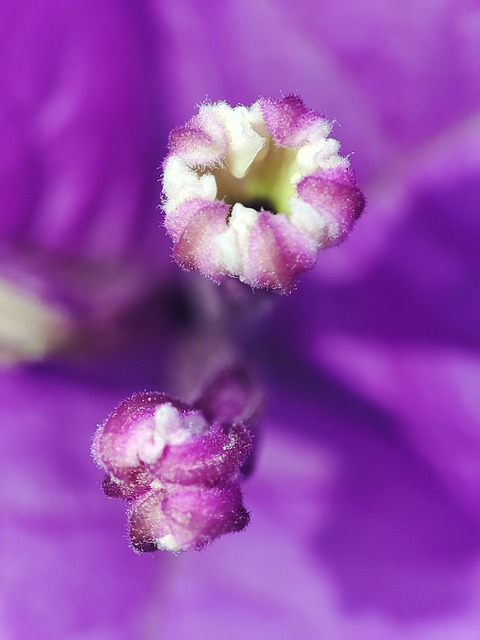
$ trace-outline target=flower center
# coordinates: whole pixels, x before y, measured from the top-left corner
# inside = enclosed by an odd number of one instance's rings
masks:
[[[239,105],[232,107],[223,102],[202,105],[198,113],[184,126],[173,131],[169,139],[169,153],[164,163],[162,207],[165,213],[165,226],[174,241],[176,261],[186,269],[197,269],[216,282],[226,275],[236,277],[256,288],[275,289],[284,292],[292,290],[296,274],[312,267],[320,250],[340,243],[347,236],[365,204],[347,159],[339,155],[339,142],[330,137],[331,124],[319,114],[307,108],[297,96],[288,96],[281,100],[262,98],[249,107]]]
[[[228,160],[225,165],[212,171],[217,185],[217,199],[223,200],[232,207],[237,203],[259,211],[263,210],[275,214],[280,212],[290,214],[289,200],[295,196],[295,185],[298,172],[298,165],[296,161],[296,149],[282,148],[276,145],[271,138],[267,137],[264,145],[253,160],[242,178],[237,178],[232,174]]]

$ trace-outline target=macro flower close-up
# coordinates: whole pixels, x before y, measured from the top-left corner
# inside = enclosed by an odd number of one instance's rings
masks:
[[[225,103],[202,105],[198,114],[184,127],[173,131],[170,137],[170,153],[164,164],[164,197],[165,225],[175,244],[175,256],[180,265],[197,270],[215,281],[233,275],[252,287],[288,292],[292,289],[295,275],[312,267],[320,250],[338,244],[347,236],[364,207],[364,200],[347,160],[338,155],[339,143],[328,137],[332,126],[319,114],[307,108],[298,96],[289,96],[281,100],[262,98],[248,108],[241,106],[231,107]]]
[[[0,6],[1,59],[0,154],[0,419],[1,575],[0,637],[5,639],[186,640],[244,640],[478,640],[480,623],[480,219],[480,7],[475,0],[415,3],[289,0],[165,1],[8,0]]]

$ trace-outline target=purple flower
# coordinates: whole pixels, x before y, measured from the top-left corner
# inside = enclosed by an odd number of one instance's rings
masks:
[[[262,98],[248,108],[242,106],[232,107],[224,103],[204,104],[197,115],[184,126],[173,131],[170,136],[170,152],[165,160],[163,180],[165,227],[174,240],[176,262],[188,269],[195,268],[218,283],[225,276],[235,276],[250,286],[288,292],[293,288],[295,275],[312,267],[320,250],[340,243],[348,234],[364,207],[364,199],[357,186],[347,159],[338,155],[339,143],[329,136],[331,125],[317,113],[308,109],[296,95],[280,100]]]
[[[170,3],[65,3],[46,1],[2,4],[2,41],[8,45],[0,63],[9,90],[2,121],[3,212],[3,281],[9,299],[35,300],[38,313],[13,312],[10,327],[28,329],[6,340],[9,359],[24,359],[26,336],[34,336],[44,309],[58,309],[75,327],[66,341],[83,353],[101,324],[101,345],[113,318],[152,291],[154,282],[165,287],[127,319],[131,339],[97,354],[5,369],[1,374],[2,636],[9,638],[231,638],[369,640],[474,640],[478,637],[480,533],[478,499],[480,458],[478,400],[480,137],[478,122],[480,21],[476,2],[396,3],[333,1],[199,3],[193,0]],[[187,122],[195,104],[208,100],[251,104],[261,95],[280,96],[298,93],[310,107],[341,123],[340,136],[368,200],[367,211],[346,243],[321,254],[314,269],[300,278],[297,291],[254,322],[265,300],[258,292],[230,291],[230,316],[219,303],[222,290],[189,274],[175,281],[166,276],[170,251],[161,231],[155,168],[165,153],[166,132]],[[191,330],[211,330],[214,345],[226,338],[226,326],[261,371],[269,401],[254,474],[243,485],[252,524],[240,535],[223,537],[201,553],[134,555],[128,547],[121,504],[102,496],[100,475],[88,455],[93,430],[126,396],[150,387],[174,395],[172,373],[186,385],[189,365],[202,366],[202,358],[188,347]],[[39,357],[52,349],[50,341],[35,340]],[[107,296],[116,280],[121,296]],[[243,310],[255,306],[248,323]],[[98,264],[105,277],[97,286]]]

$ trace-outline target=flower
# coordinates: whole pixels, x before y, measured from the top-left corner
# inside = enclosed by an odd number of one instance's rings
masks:
[[[319,114],[307,109],[299,97],[289,96],[281,100],[262,98],[248,108],[242,106],[232,107],[225,103],[203,104],[198,114],[183,127],[175,129],[170,136],[170,152],[165,161],[163,181],[165,226],[174,241],[176,261],[186,268],[196,268],[217,282],[224,275],[236,276],[251,287],[274,289],[284,292],[291,290],[296,274],[312,267],[321,249],[340,243],[348,234],[364,207],[364,199],[357,187],[348,160],[338,155],[339,143],[329,136],[332,126]]]
[[[370,205],[346,244],[321,254],[293,296],[276,299],[276,308],[260,329],[239,321],[244,348],[261,368],[269,399],[256,471],[243,488],[253,522],[240,536],[225,536],[201,553],[134,555],[121,533],[125,517],[117,500],[107,500],[99,489],[100,475],[88,456],[93,426],[136,389],[168,389],[172,365],[169,349],[193,324],[221,325],[216,305],[222,288],[199,284],[193,273],[170,283],[173,291],[159,294],[130,318],[130,340],[114,350],[4,369],[0,386],[2,521],[2,636],[9,638],[130,638],[231,637],[379,640],[477,639],[479,626],[478,421],[478,176],[479,19],[476,3],[393,3],[334,1],[200,3],[188,0],[171,3],[56,3],[46,0],[31,7],[23,2],[1,4],[15,22],[0,21],[9,38],[1,63],[21,106],[32,105],[27,122],[43,111],[41,98],[61,86],[76,98],[72,72],[48,75],[47,69],[78,69],[93,103],[89,112],[79,100],[78,146],[58,142],[65,159],[34,173],[45,153],[34,146],[22,171],[12,172],[1,192],[9,197],[2,222],[30,232],[29,239],[4,235],[17,264],[20,247],[31,246],[39,230],[51,235],[52,222],[28,226],[38,212],[32,193],[41,192],[36,176],[55,178],[67,159],[77,158],[85,140],[96,140],[107,160],[78,175],[79,186],[103,185],[104,197],[139,175],[138,195],[151,193],[144,169],[148,154],[118,169],[139,140],[147,141],[156,167],[164,153],[161,134],[186,121],[196,102],[225,100],[250,105],[259,96],[296,92],[311,106],[342,122],[341,137]],[[144,257],[146,274],[160,279],[155,262],[162,254],[157,212],[145,226],[147,205],[120,196],[116,202],[131,202],[135,232],[126,234],[133,258]],[[97,207],[79,204],[77,219],[62,207],[60,243],[72,219],[78,251],[93,233],[79,233],[83,220],[103,220],[110,231],[120,219],[114,206],[108,225]],[[35,271],[48,286],[56,280],[41,259]],[[30,72],[19,51],[44,64]],[[101,48],[86,60],[80,56],[88,42]],[[12,118],[7,129],[20,142],[25,126],[13,128]],[[113,237],[105,232],[96,236],[106,250]],[[209,318],[197,314],[199,297],[208,308]],[[13,198],[25,198],[26,210],[13,208]],[[65,241],[64,260],[69,267],[72,246]],[[112,94],[110,82],[119,82],[126,91]],[[111,114],[127,109],[120,123]],[[144,95],[146,110],[134,107]]]

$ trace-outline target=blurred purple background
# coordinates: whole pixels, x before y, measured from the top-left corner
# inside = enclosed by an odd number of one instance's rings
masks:
[[[144,1],[8,0],[0,7],[0,140],[0,342],[3,362],[0,387],[1,595],[0,636],[7,639],[158,639],[371,640],[478,640],[480,624],[480,292],[480,6],[475,0],[383,2],[343,0]],[[195,275],[180,276],[160,225],[158,177],[169,129],[186,121],[205,98],[250,104],[261,95],[299,93],[307,104],[339,123],[333,131],[355,168],[369,205],[352,236],[343,246],[325,252],[291,297],[277,297],[273,308],[244,343],[267,387],[268,407],[256,470],[244,487],[253,522],[245,533],[225,537],[203,552],[174,557],[159,553],[136,557],[128,547],[122,506],[105,498],[89,451],[93,430],[118,402],[134,391],[172,385],[170,346],[184,334],[185,296],[197,286]]]

